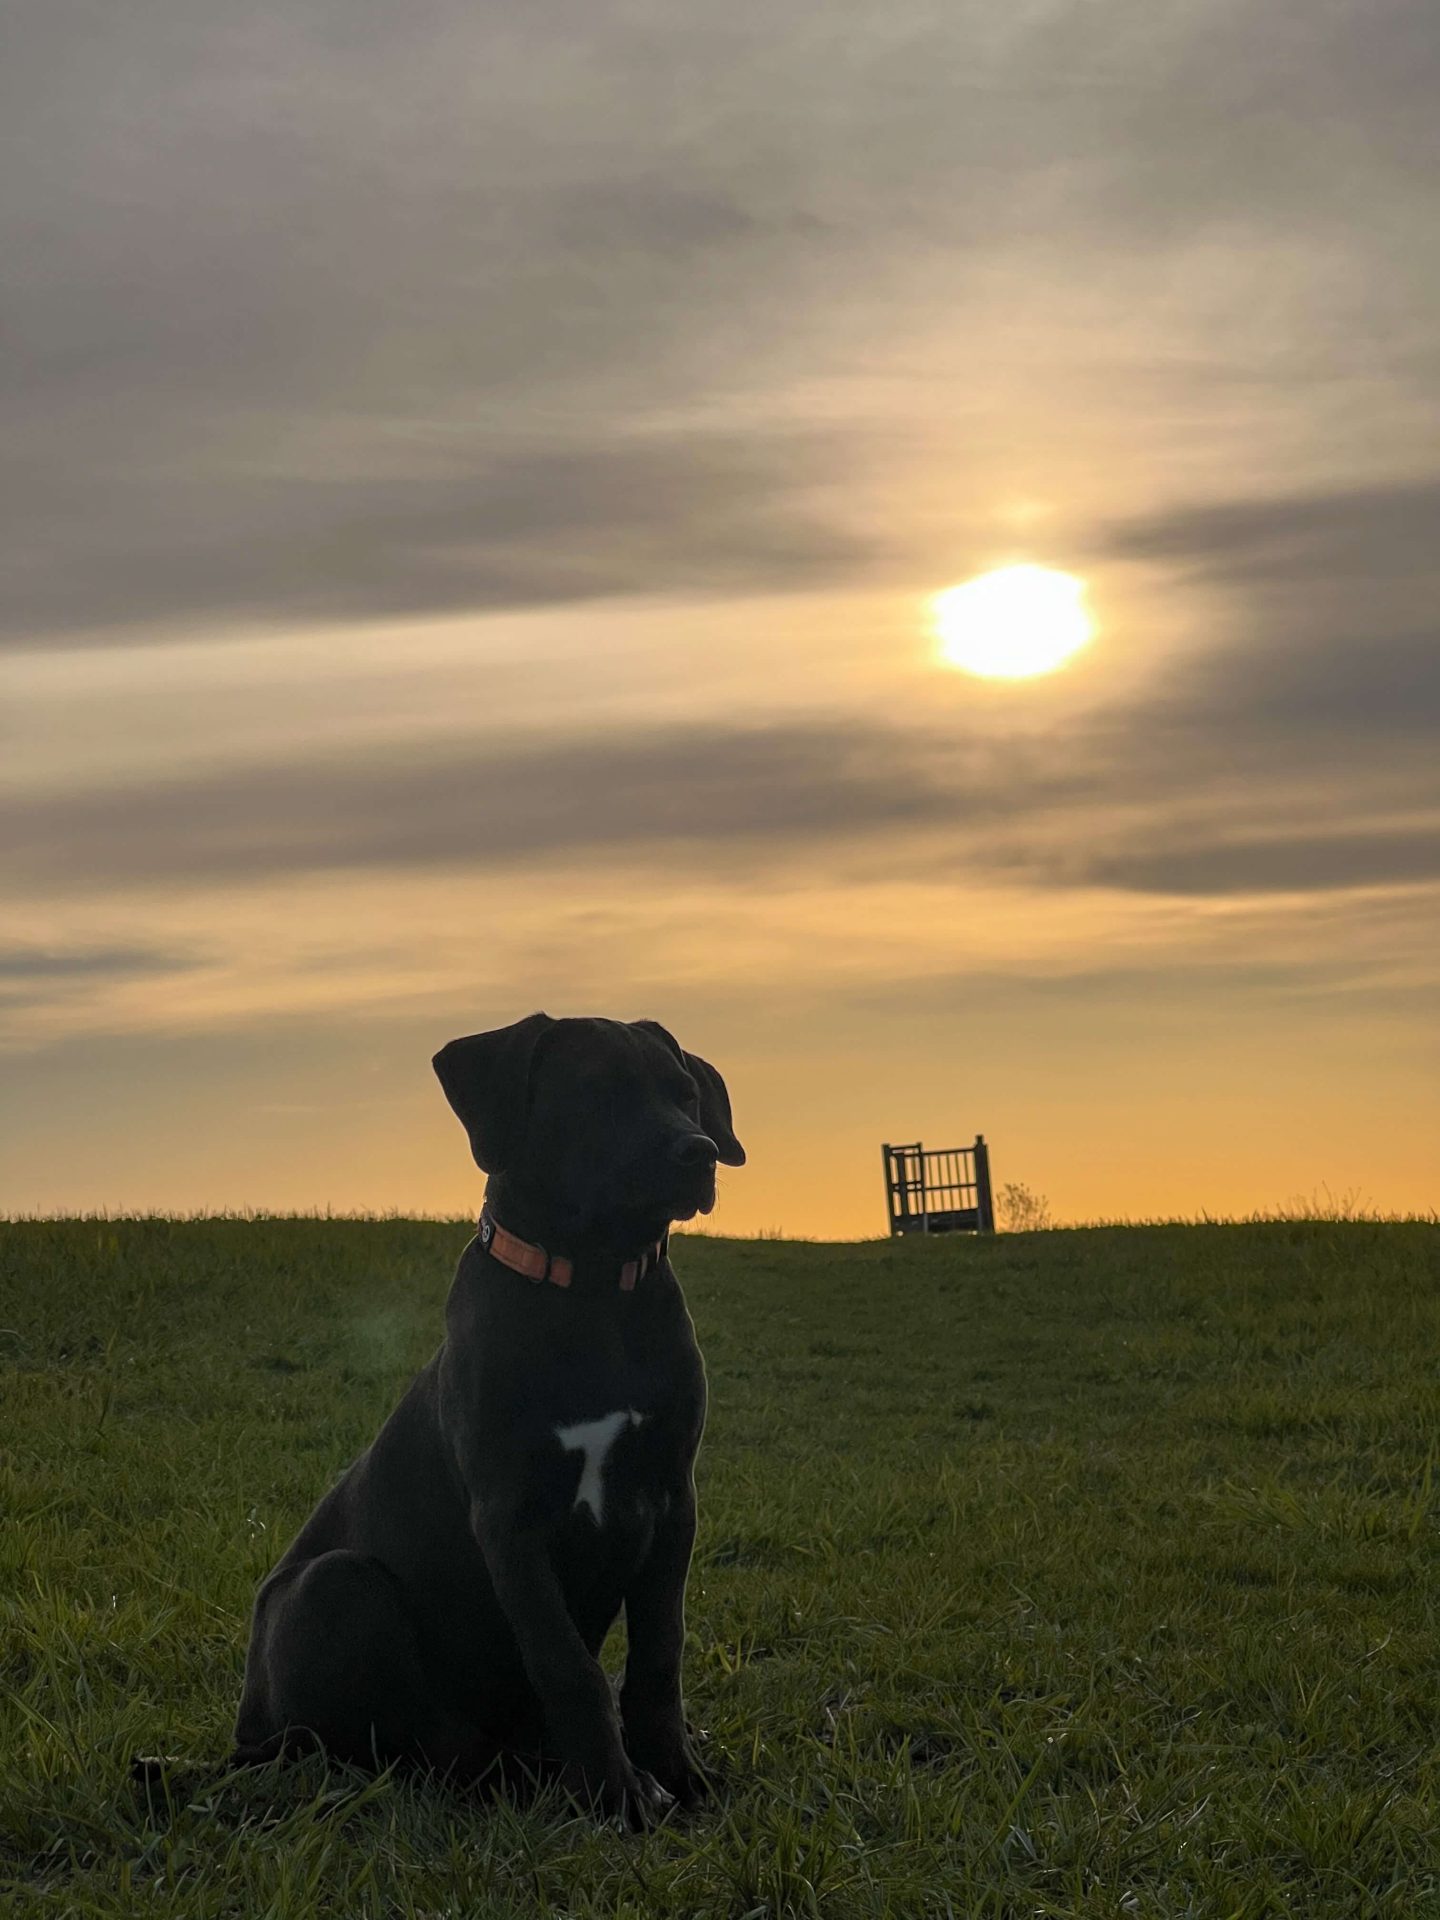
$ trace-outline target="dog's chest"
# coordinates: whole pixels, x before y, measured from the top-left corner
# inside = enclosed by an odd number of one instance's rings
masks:
[[[580,1469],[572,1504],[574,1513],[587,1512],[597,1528],[606,1525],[608,1491],[611,1514],[619,1504],[646,1503],[645,1476],[630,1451],[621,1447],[622,1437],[640,1427],[647,1416],[633,1407],[622,1407],[591,1419],[556,1425],[553,1433],[563,1452],[580,1456]]]

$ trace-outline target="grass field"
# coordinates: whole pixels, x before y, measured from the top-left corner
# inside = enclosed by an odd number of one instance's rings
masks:
[[[207,1761],[226,1751],[253,1588],[333,1473],[369,1438],[433,1343],[463,1226],[395,1221],[135,1221],[0,1226],[0,1910],[22,1915],[333,1916],[642,1915],[1440,1916],[1439,1226],[1355,1222],[1074,1230],[975,1241],[837,1246],[686,1239],[676,1253],[709,1364],[713,1408],[701,1466],[701,1532],[690,1592],[689,1700],[725,1778],[720,1804],[690,1825],[630,1839],[549,1804],[520,1813],[411,1781],[303,1767],[238,1777],[152,1813],[127,1782],[129,1754],[164,1749]]]

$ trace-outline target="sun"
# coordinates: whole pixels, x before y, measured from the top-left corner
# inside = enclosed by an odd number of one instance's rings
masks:
[[[998,568],[933,596],[930,615],[940,642],[940,656],[946,664],[973,675],[999,679],[1028,679],[1053,672],[1068,662],[1092,638],[1094,626],[1085,604],[1085,582],[1073,575],[1026,562]]]

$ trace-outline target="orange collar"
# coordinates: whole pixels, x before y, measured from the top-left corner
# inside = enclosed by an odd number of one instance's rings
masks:
[[[563,1288],[569,1288],[574,1274],[574,1262],[567,1257],[548,1253],[543,1247],[523,1240],[504,1229],[487,1209],[482,1209],[479,1224],[479,1235],[482,1245],[491,1256],[508,1268],[536,1282],[546,1281]],[[659,1266],[667,1251],[668,1239],[666,1235],[620,1266],[618,1279],[619,1291],[633,1291],[638,1280]]]

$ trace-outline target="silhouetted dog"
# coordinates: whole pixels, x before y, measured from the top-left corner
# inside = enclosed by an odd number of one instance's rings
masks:
[[[575,1797],[635,1824],[700,1797],[706,1783],[686,1737],[681,1688],[684,1593],[696,1521],[692,1469],[705,1415],[705,1377],[694,1331],[665,1248],[670,1223],[713,1207],[716,1163],[744,1164],[722,1077],[657,1025],[533,1015],[509,1028],[450,1042],[433,1065],[489,1181],[480,1232],[463,1253],[447,1303],[445,1340],[367,1450],[324,1498],[258,1593],[237,1730],[237,1764],[311,1744],[360,1765],[406,1761],[467,1781],[505,1770],[507,1762],[558,1776]],[[629,1648],[618,1708],[597,1655],[623,1604]]]

